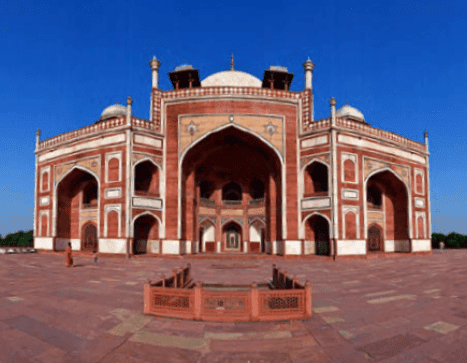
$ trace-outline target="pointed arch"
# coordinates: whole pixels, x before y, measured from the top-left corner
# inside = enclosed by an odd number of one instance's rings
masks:
[[[97,182],[97,208],[99,212],[100,210],[101,199],[100,196],[101,184],[99,176],[93,171],[83,166],[79,165],[75,165],[58,178],[58,180],[54,182],[53,191],[52,217],[52,223],[53,237],[57,237],[57,226],[58,202],[58,197],[57,193],[60,185],[65,179],[69,175],[76,170],[81,170],[81,171],[89,174],[95,178]],[[97,215],[97,226],[100,226],[100,212]],[[97,238],[101,237],[100,236],[100,228],[97,228]]]
[[[259,217],[252,217],[254,218],[250,220],[248,224],[251,226],[252,224],[256,222],[260,222],[265,228],[267,224],[266,224],[264,220],[263,220]]]
[[[310,165],[315,162],[316,162],[320,163],[329,168],[331,166],[323,160],[319,158],[315,157],[312,159],[307,161],[301,168],[302,172],[303,171]]]
[[[99,184],[100,182],[99,176],[96,173],[90,169],[80,165],[74,165],[72,168],[67,171],[62,175],[60,177],[56,182],[56,185],[54,186],[58,187],[59,183],[63,181],[66,176],[70,174],[73,170],[78,169],[88,173],[95,177]]]
[[[304,227],[308,219],[312,217],[313,216],[317,216],[322,217],[325,219],[326,219],[329,224],[330,230],[329,232],[330,238],[333,238],[333,229],[330,227],[332,226],[331,221],[327,216],[318,212],[314,212],[306,216],[302,222],[302,226]]]
[[[160,226],[162,223],[160,218],[155,214],[149,211],[145,211],[140,213],[139,214],[132,218],[131,226],[132,228],[134,227],[134,223],[136,220],[138,218],[145,215],[149,215],[153,216],[158,222]]]
[[[136,161],[133,166],[132,173],[131,184],[132,194],[143,193],[143,197],[148,192],[151,196],[151,192],[157,196],[160,196],[160,191],[161,183],[163,182],[162,177],[162,168],[155,161],[148,157],[144,157],[141,159]],[[137,182],[137,169],[140,164],[147,163],[145,162],[149,162],[156,169],[150,173],[151,177],[149,180],[149,186],[142,182],[142,180],[146,182],[149,175],[144,174],[149,170],[145,170],[139,171],[141,175],[141,171],[146,178],[140,176]],[[147,185],[145,187],[152,192],[145,191],[140,189],[143,185]],[[156,173],[155,179],[153,181],[154,175]],[[138,191],[136,187],[138,183]]]
[[[162,167],[151,158],[147,156],[144,157],[134,162],[133,167],[134,168],[139,164],[143,162],[148,161],[152,163],[155,166],[159,168],[159,171],[162,171]]]
[[[211,135],[230,127],[235,128],[239,130],[249,134],[257,138],[274,151],[277,155],[281,163],[284,164],[283,155],[271,142],[261,135],[247,128],[237,124],[233,123],[227,123],[209,131],[195,140],[189,145],[186,148],[181,154],[179,160],[179,167],[181,167],[184,159],[189,150],[193,148],[194,146],[198,144]]]
[[[200,226],[204,225],[203,226],[207,224],[210,224],[214,226],[215,228],[216,224],[211,218],[207,217],[204,218],[199,222],[199,226]]]
[[[321,195],[329,192],[331,183],[331,174],[329,171],[329,167],[326,163],[319,159],[314,158],[304,166],[301,171],[301,179],[303,182],[303,189],[302,194],[305,196]],[[322,175],[325,171],[326,175]]]
[[[284,161],[285,157],[273,144],[256,133],[248,129],[235,124],[224,124],[201,136],[189,145],[180,154],[178,168],[178,204],[177,237],[182,238],[187,232],[189,236],[193,233],[191,225],[187,223],[186,219],[194,217],[191,212],[185,212],[188,204],[191,211],[191,202],[186,200],[183,192],[187,185],[184,181],[184,177],[189,177],[190,188],[193,188],[191,179],[195,180],[196,186],[196,173],[195,169],[188,171],[189,166],[193,160],[199,160],[199,152],[205,145],[210,150],[218,147],[214,141],[220,138],[231,137],[239,140],[240,143],[249,146],[244,152],[260,153],[269,163],[264,167],[274,171],[274,187],[278,190],[274,194],[275,202],[278,206],[274,208],[274,215],[272,218],[276,219],[277,233],[283,238],[287,238],[287,227],[286,214],[287,202],[285,186],[285,182],[286,178]],[[246,192],[245,185],[242,184],[242,190]],[[219,150],[223,150],[221,146]]]
[[[375,175],[383,172],[387,171],[391,173],[398,179],[403,183],[406,188],[407,194],[409,197],[409,187],[405,181],[392,169],[388,167],[382,167],[384,168],[377,169],[370,172],[366,177],[364,183],[364,188],[366,188],[367,183],[370,178]]]
[[[406,194],[408,210],[407,211],[408,236],[411,240],[413,238],[412,217],[412,204],[411,191],[410,187],[394,170],[386,166],[372,171],[364,178],[363,189],[364,190],[363,197],[363,202],[364,224],[364,238],[368,240],[368,231],[369,229],[367,217],[368,210],[367,205],[367,192],[368,182],[370,178],[376,175],[381,173],[388,172],[393,175],[396,179],[400,181],[404,187],[404,190]],[[386,227],[383,232],[383,236],[385,235]]]

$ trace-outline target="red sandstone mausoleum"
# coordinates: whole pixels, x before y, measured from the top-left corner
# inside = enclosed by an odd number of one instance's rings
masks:
[[[263,80],[233,69],[216,73],[200,81],[198,70],[186,65],[177,68],[168,74],[175,89],[164,91],[158,88],[159,61],[155,58],[151,61],[152,81],[150,121],[132,115],[132,99],[128,97],[126,106],[115,104],[104,109],[99,120],[92,125],[42,141],[39,130],[36,135],[36,151],[34,245],[37,250],[64,250],[70,241],[74,250],[114,254],[184,255],[188,254],[237,255],[264,254],[285,256],[296,255],[324,255],[334,258],[363,256],[378,253],[431,253],[431,227],[428,138],[426,131],[424,144],[371,126],[360,111],[348,105],[335,109],[336,100],[330,99],[330,118],[313,120],[312,76],[314,64],[309,60],[304,63],[305,89],[299,92],[289,91],[293,75],[284,67],[272,67],[264,72]]]

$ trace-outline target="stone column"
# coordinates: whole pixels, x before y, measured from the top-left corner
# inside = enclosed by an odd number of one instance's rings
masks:
[[[309,58],[308,59],[303,65],[305,72],[305,88],[308,89],[312,89],[312,73],[315,65]]]
[[[182,236],[183,242],[181,240],[180,243],[185,243],[185,247],[186,246],[194,240],[194,218],[195,206],[194,201],[195,195],[195,174],[192,169],[186,177],[185,186],[185,209],[184,213],[185,227],[185,236]]]
[[[152,72],[152,88],[155,89],[153,88],[157,89],[158,87],[158,70],[160,66],[161,62],[154,56],[152,60],[149,62]]]
[[[33,237],[37,237],[37,199],[38,188],[41,182],[43,181],[41,180],[38,181],[38,158],[37,154],[40,142],[40,138],[41,132],[39,128],[35,133],[36,137],[35,158],[35,165],[34,198],[34,220]],[[52,221],[48,220],[48,225],[50,225]],[[48,230],[51,230],[50,226]],[[54,202],[56,201],[51,201]]]
[[[132,243],[131,236],[132,238],[131,223],[132,216],[131,197],[132,190],[131,153],[131,141],[132,135],[131,128],[132,106],[133,100],[129,95],[127,101],[127,108],[126,123],[127,127],[126,134],[126,157],[125,180],[125,193],[126,197],[125,204],[126,205],[125,218],[127,245],[126,257],[129,258],[131,254],[132,248]]]
[[[426,149],[426,184],[425,182],[426,189],[427,205],[427,209],[428,215],[427,213],[428,234],[428,238],[431,242],[432,235],[431,208],[430,188],[429,167],[429,160],[428,139],[428,131],[425,130],[424,134]]]
[[[269,180],[269,191],[268,195],[269,201],[269,209],[270,207],[269,213],[270,219],[269,221],[270,237],[272,252],[272,254],[277,254],[277,222],[276,203],[277,199],[276,190],[276,186],[275,181],[272,175],[270,175]]]
[[[336,112],[335,108],[336,102],[334,98],[331,98],[330,102],[331,110],[331,161],[332,191],[331,195],[332,205],[332,226],[329,227],[332,228],[332,236],[330,250],[331,248],[331,256],[336,260],[337,251],[338,229],[338,198],[337,181],[338,175],[337,154],[337,150],[336,143],[337,145],[336,124]]]

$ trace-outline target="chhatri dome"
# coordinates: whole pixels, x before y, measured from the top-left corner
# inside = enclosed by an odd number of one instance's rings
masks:
[[[248,87],[255,87],[262,88],[262,81],[256,77],[252,75],[245,72],[238,71],[232,70],[228,70],[212,74],[203,80],[201,82],[202,87],[225,86]]]
[[[248,73],[234,70],[234,58],[232,53],[231,62],[231,69],[228,71],[224,71],[213,74],[204,79],[201,83],[202,87],[226,86],[243,87],[255,87],[262,88],[262,81],[256,77]]]
[[[104,109],[101,115],[100,120],[104,120],[116,117],[125,116],[127,111],[127,108],[119,103],[118,101],[116,104],[112,105],[109,106]]]
[[[339,108],[336,112],[338,116],[345,117],[356,120],[360,121],[365,122],[362,112],[346,103],[343,107]]]

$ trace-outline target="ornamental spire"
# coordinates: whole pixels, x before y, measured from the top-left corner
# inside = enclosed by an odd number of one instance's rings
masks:
[[[233,52],[231,56],[231,61],[230,63],[231,69],[229,70],[234,71],[234,55]]]

